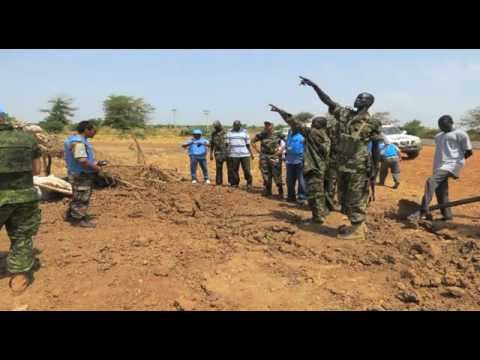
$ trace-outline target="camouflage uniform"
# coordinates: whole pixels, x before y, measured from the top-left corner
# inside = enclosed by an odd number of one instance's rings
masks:
[[[33,185],[33,179],[32,160],[41,157],[41,151],[36,140],[32,134],[15,129],[10,124],[0,124],[0,229],[5,225],[11,244],[9,253],[6,262],[8,272],[14,274],[30,272],[35,263],[32,238],[38,231],[41,219],[41,211],[39,207],[39,196]]]
[[[70,203],[68,211],[67,218],[70,218],[74,220],[80,220],[88,218],[88,212],[92,191],[93,183],[95,176],[94,174],[89,174],[83,173],[79,175],[75,175],[69,174],[68,178],[70,183],[72,184],[72,200]]]
[[[216,185],[222,185],[223,181],[223,169],[224,163],[227,163],[227,168],[228,170],[227,155],[227,150],[225,140],[225,132],[223,129],[218,131],[214,130],[211,135],[211,139],[210,143],[211,145],[211,149],[214,153],[216,165]],[[229,178],[227,182],[231,183]],[[227,171],[228,175],[231,173]]]
[[[279,195],[283,195],[282,172],[282,160],[281,156],[275,154],[282,140],[282,135],[272,132],[270,134],[264,131],[255,136],[254,142],[259,141],[261,142],[260,160],[260,169],[262,173],[265,195],[272,195],[272,177],[277,187]]]
[[[307,126],[300,120],[294,117],[292,117],[285,121],[294,129],[298,129],[305,139],[304,166],[304,175],[306,184],[308,204],[311,210],[313,219],[318,221],[322,221],[329,211],[326,205],[325,190],[324,191],[325,175],[329,157],[331,142],[324,129],[311,128]]]
[[[379,121],[371,117],[368,113],[358,114],[355,110],[337,105],[331,109],[331,113],[337,119],[339,128],[339,135],[337,139],[337,156],[339,174],[338,187],[338,197],[342,208],[342,212],[348,216],[352,224],[360,224],[364,222],[366,218],[366,210],[368,202],[369,189],[368,184],[372,163],[368,148],[368,142],[371,140],[377,140],[381,139],[381,125]]]
[[[339,128],[337,120],[333,117],[329,115],[327,125],[326,132],[331,142],[330,153],[327,169],[325,175],[325,191],[326,201],[327,207],[331,210],[335,209],[338,202],[336,196],[337,190],[338,176],[337,149],[337,143],[339,136]]]

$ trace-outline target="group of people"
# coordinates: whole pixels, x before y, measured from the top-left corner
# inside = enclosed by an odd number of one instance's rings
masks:
[[[241,165],[248,190],[252,188],[251,161],[255,158],[252,147],[260,153],[260,166],[262,173],[265,196],[272,196],[272,183],[276,184],[279,196],[283,198],[282,169],[282,160],[284,152],[287,171],[287,200],[292,201],[307,199],[312,213],[311,223],[323,224],[330,210],[339,210],[350,219],[350,226],[343,225],[338,228],[337,237],[343,239],[365,239],[366,211],[369,199],[369,185],[376,180],[381,158],[380,183],[384,184],[388,169],[392,171],[396,188],[399,184],[399,162],[401,158],[399,149],[387,142],[382,145],[381,123],[369,114],[368,110],[374,102],[374,96],[368,93],[358,94],[352,109],[334,102],[316,83],[301,76],[301,84],[311,87],[326,106],[332,117],[315,116],[308,125],[298,117],[272,104],[270,110],[279,114],[291,128],[286,140],[279,134],[273,131],[273,123],[266,121],[264,130],[251,139],[239,121],[234,121],[232,130],[226,131],[219,122],[215,122],[210,141],[202,137],[201,131],[195,129],[192,139],[182,145],[188,150],[191,161],[192,184],[197,182],[196,169],[198,165],[202,168],[205,182],[209,183],[207,156],[210,147],[210,159],[216,162],[216,185],[223,185],[223,164],[227,164],[229,186],[238,187],[240,182],[239,169]],[[0,107],[0,229],[5,225],[11,244],[6,261],[6,271],[11,276],[9,284],[12,290],[17,293],[25,290],[31,282],[33,272],[39,264],[34,255],[32,238],[38,231],[41,218],[38,194],[33,184],[33,176],[41,173],[41,152],[36,139],[32,134],[15,128],[9,123],[6,111]],[[76,226],[94,229],[95,223],[88,212],[93,183],[106,162],[96,160],[93,147],[89,140],[95,136],[96,130],[92,122],[82,121],[77,125],[77,133],[69,136],[64,143],[65,160],[69,181],[72,185],[73,197],[66,212],[65,220]],[[427,179],[421,205],[423,217],[432,218],[428,207],[435,193],[439,204],[448,203],[448,179],[457,179],[466,159],[473,155],[472,145],[468,136],[464,131],[454,129],[452,116],[444,115],[437,120],[441,131],[435,138],[436,149],[432,176]],[[452,220],[452,214],[450,208],[443,208],[443,220]],[[260,151],[255,146],[259,141],[261,145]],[[294,191],[298,182],[298,192]]]
[[[181,146],[187,148],[190,159],[190,166],[192,183],[197,184],[197,169],[199,164],[206,184],[210,184],[207,162],[207,156],[210,152],[210,161],[215,160],[216,175],[215,180],[216,185],[222,185],[224,178],[224,169],[226,164],[228,182],[229,186],[238,187],[240,182],[239,170],[241,165],[248,190],[252,190],[252,181],[251,160],[255,159],[252,147],[259,155],[259,167],[261,171],[264,185],[263,196],[273,196],[272,187],[275,182],[279,199],[284,199],[284,189],[282,175],[282,163],[286,162],[287,176],[287,202],[305,201],[305,187],[303,175],[304,137],[298,130],[290,131],[286,137],[281,133],[274,131],[273,123],[269,121],[264,121],[264,130],[256,135],[251,139],[246,129],[242,125],[240,121],[235,121],[231,130],[227,132],[219,121],[214,121],[213,130],[210,141],[202,137],[202,131],[196,128],[192,132],[193,137]],[[260,141],[260,150],[256,145]],[[298,184],[298,193],[296,189]]]

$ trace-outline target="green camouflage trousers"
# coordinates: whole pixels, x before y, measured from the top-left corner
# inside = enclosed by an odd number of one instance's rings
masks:
[[[342,211],[346,215],[347,215],[352,224],[356,224],[364,222],[366,219],[366,213],[368,202],[369,191],[368,184],[368,177],[366,171],[354,173],[346,172],[340,172],[338,180],[338,196]]]
[[[84,219],[87,215],[88,210],[91,196],[92,192],[93,181],[94,175],[81,174],[83,175],[69,175],[69,181],[72,185],[72,189],[73,195],[72,200],[69,207],[68,214],[72,219],[76,220],[80,220]]]
[[[41,220],[41,211],[37,202],[30,202],[32,203],[11,204],[0,206],[0,229],[5,225],[11,243],[10,250],[6,260],[7,270],[11,274],[27,272],[31,270],[35,263],[35,258],[33,250],[33,241],[32,237],[38,232]]]
[[[312,212],[312,217],[315,219],[322,219],[328,215],[329,211],[326,205],[325,188],[324,190],[325,174],[323,173],[314,172],[310,172],[304,175],[306,187],[308,204]]]
[[[260,158],[260,168],[262,175],[265,190],[270,193],[272,188],[272,178],[279,190],[282,186],[282,163],[281,159],[277,156],[261,155]]]
[[[338,174],[336,161],[331,160],[328,165],[325,175],[325,188],[326,204],[329,209],[332,210],[334,209],[337,202],[336,196],[337,190]]]

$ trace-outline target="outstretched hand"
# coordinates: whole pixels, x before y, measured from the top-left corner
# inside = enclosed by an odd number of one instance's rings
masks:
[[[272,104],[269,104],[270,108],[271,107],[270,111],[276,112],[280,112],[281,110],[279,108]]]
[[[316,85],[315,83],[307,78],[300,76],[299,76],[301,80],[300,85],[311,86],[312,86],[312,87]]]

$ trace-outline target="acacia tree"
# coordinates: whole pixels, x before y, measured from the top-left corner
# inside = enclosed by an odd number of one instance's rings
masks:
[[[375,112],[372,114],[372,118],[377,119],[383,125],[392,125],[397,124],[400,122],[398,120],[393,118],[389,112]]]
[[[468,111],[467,112],[460,121],[460,124],[465,127],[472,130],[480,130],[480,106],[477,107]]]
[[[47,101],[52,105],[50,109],[41,109],[40,111],[49,114],[44,120],[38,124],[47,131],[50,132],[62,132],[66,125],[70,124],[72,118],[77,108],[72,107],[74,99],[70,98],[61,97],[57,97]]]
[[[112,95],[103,102],[105,115],[103,125],[111,127],[122,131],[123,132],[137,128],[145,128],[151,114],[155,110],[153,106],[147,103],[141,98],[135,98],[123,95]]]

